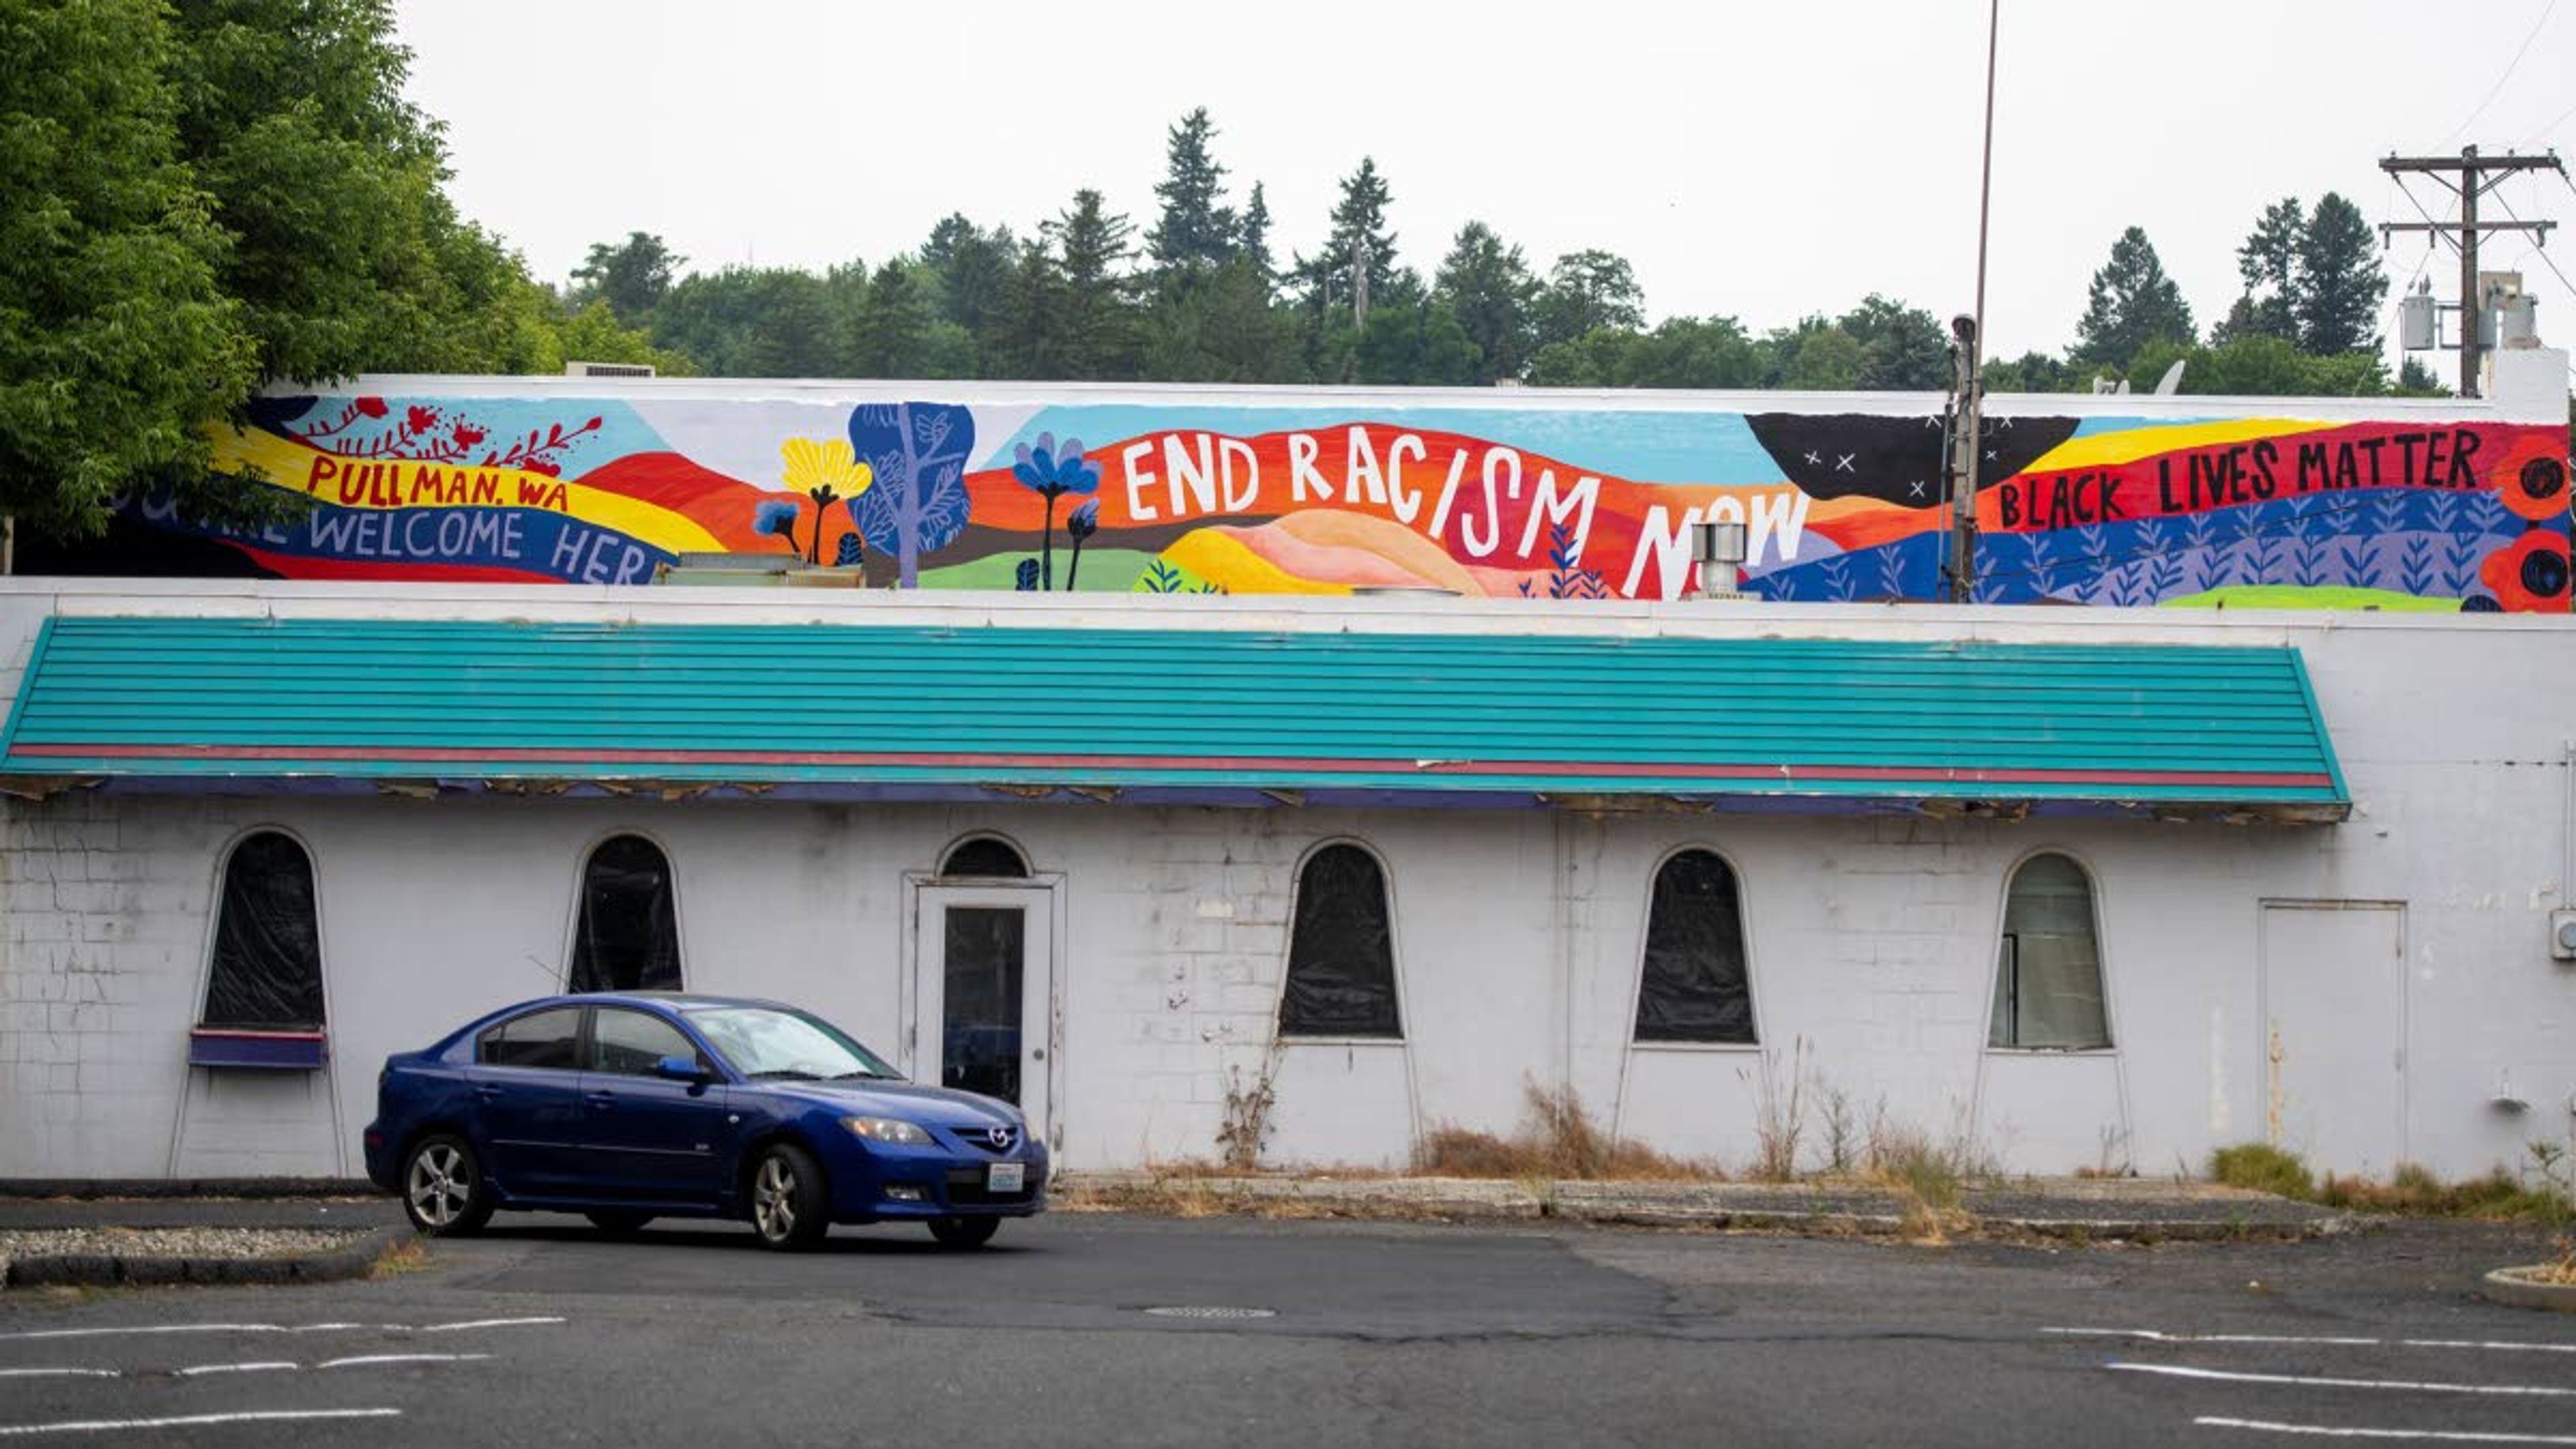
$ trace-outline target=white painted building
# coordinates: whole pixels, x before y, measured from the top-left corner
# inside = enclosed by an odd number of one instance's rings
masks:
[[[639,836],[661,852],[686,986],[795,1000],[841,1022],[921,1077],[940,1075],[946,951],[1006,916],[1015,921],[1026,997],[1019,1094],[1074,1169],[1216,1156],[1228,1088],[1278,1053],[1269,1162],[1399,1164],[1440,1123],[1510,1131],[1529,1083],[1569,1085],[1623,1136],[1670,1153],[1750,1161],[1762,1076],[1795,1070],[1938,1136],[1961,1128],[2011,1170],[2198,1170],[2214,1146],[2270,1137],[2333,1169],[2381,1173],[2406,1160],[2458,1175],[2521,1160],[2531,1139],[2568,1140],[2576,1082],[2576,966],[2551,951],[2576,840],[2576,621],[2561,617],[1249,598],[1164,598],[28,580],[0,582],[0,682],[16,692],[0,838],[0,1179],[356,1174],[378,1063],[494,1006],[563,989],[574,961],[585,866],[604,841]],[[2296,650],[2339,767],[2348,810],[2135,806],[2097,789],[2091,814],[1940,796],[1858,807],[1739,791],[1725,801],[1538,790],[1490,802],[1245,786],[1221,804],[1161,804],[1151,790],[1012,784],[834,798],[786,783],[618,782],[343,774],[311,760],[244,775],[124,774],[93,759],[47,775],[29,763],[29,662],[75,621],[118,619],[439,623],[951,631],[1064,629],[1277,640],[1439,636],[1488,643],[1647,641]],[[282,832],[309,858],[328,1063],[312,1071],[197,1065],[228,863],[245,838]],[[1331,844],[1357,844],[1381,869],[1389,911],[1394,1035],[1275,1039],[1306,867]],[[1638,1040],[1650,897],[1677,851],[1722,859],[1740,918],[1744,990],[1726,1040]],[[1994,1046],[2009,884],[2030,860],[2063,856],[2091,888],[2100,1016],[2031,1033],[2072,1047]],[[1025,876],[941,874],[957,847],[983,838],[1008,844]]]

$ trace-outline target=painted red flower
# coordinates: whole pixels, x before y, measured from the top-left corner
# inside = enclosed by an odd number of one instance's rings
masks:
[[[436,408],[416,404],[408,407],[404,427],[406,432],[412,434],[425,434],[435,429],[440,418]]]
[[[452,436],[457,445],[469,448],[483,442],[487,435],[486,430],[474,426],[462,419],[458,419],[453,423]]]
[[[2506,507],[2522,518],[2535,521],[2564,517],[2570,508],[2566,441],[2552,429],[2530,436],[2505,451],[2489,475],[2490,484]]]
[[[2480,576],[2505,612],[2565,612],[2569,609],[2570,551],[2568,536],[2560,530],[2545,527],[2532,529],[2510,545],[2489,555],[2480,565]]]
[[[387,415],[388,408],[384,399],[379,396],[363,396],[355,399],[354,406],[359,413],[371,419],[381,419]]]

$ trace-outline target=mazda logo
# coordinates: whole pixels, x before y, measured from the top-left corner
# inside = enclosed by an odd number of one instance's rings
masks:
[[[996,1126],[986,1129],[984,1136],[990,1146],[997,1150],[1006,1150],[1014,1143],[1014,1129],[1008,1126]]]

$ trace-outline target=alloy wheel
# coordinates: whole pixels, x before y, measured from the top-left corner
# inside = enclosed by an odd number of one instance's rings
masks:
[[[763,1237],[775,1242],[784,1242],[794,1235],[796,1224],[795,1197],[797,1186],[794,1170],[782,1155],[771,1155],[762,1161],[756,1173],[754,1189],[754,1218],[756,1227]]]
[[[414,1159],[407,1186],[408,1197],[419,1219],[437,1229],[451,1226],[464,1214],[472,1200],[474,1174],[462,1151],[452,1144],[440,1142],[423,1149]]]

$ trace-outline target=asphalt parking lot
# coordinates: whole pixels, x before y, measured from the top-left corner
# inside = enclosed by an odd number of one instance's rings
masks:
[[[334,1444],[998,1442],[1068,1444],[1298,1443],[2263,1444],[2325,1436],[2390,1441],[2576,1444],[2576,1316],[2507,1309],[2473,1296],[2480,1271],[2544,1255],[2540,1234],[2478,1225],[2412,1222],[2312,1243],[2054,1247],[1883,1242],[1703,1233],[1063,1215],[1010,1226],[990,1250],[945,1254],[915,1229],[842,1230],[812,1256],[771,1255],[733,1227],[684,1226],[614,1243],[570,1222],[506,1216],[483,1238],[435,1245],[421,1264],[371,1280],[278,1289],[15,1291],[0,1296],[0,1438],[41,1442]]]

